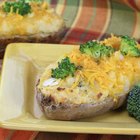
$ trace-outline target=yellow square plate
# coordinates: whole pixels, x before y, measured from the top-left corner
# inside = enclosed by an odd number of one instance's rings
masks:
[[[30,130],[46,131],[55,132],[66,132],[85,133],[124,134],[140,134],[140,124],[132,118],[128,116],[127,112],[125,110],[119,110],[107,113],[103,115],[92,118],[83,119],[76,121],[57,121],[45,119],[45,118],[40,110],[36,101],[36,96],[35,87],[37,80],[39,76],[47,65],[56,60],[62,55],[67,52],[69,52],[72,48],[77,46],[70,45],[38,44],[22,44],[12,44],[8,46],[6,51],[2,73],[1,81],[0,98],[0,127],[13,129]]]

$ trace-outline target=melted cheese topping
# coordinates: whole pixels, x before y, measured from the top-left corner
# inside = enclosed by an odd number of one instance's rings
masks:
[[[102,59],[98,62],[91,57],[85,54],[83,54],[78,50],[80,49],[75,49],[67,55],[65,55],[69,57],[71,62],[72,62],[78,66],[84,67],[80,70],[76,70],[74,78],[70,76],[63,80],[60,80],[58,85],[52,86],[43,86],[44,81],[50,78],[51,78],[51,69],[57,67],[57,63],[48,67],[41,77],[40,80],[38,87],[44,95],[54,97],[55,101],[59,103],[61,102],[77,104],[88,103],[95,103],[103,100],[107,97],[113,97],[115,101],[116,100],[118,95],[125,94],[126,94],[130,91],[132,87],[140,81],[140,57],[137,57],[123,56],[118,49],[111,57],[107,57],[103,59]],[[112,36],[108,41],[106,40],[102,41],[102,43],[107,44],[112,44],[112,46],[119,49],[120,44],[119,39],[115,38],[117,37]],[[137,47],[140,47],[139,43]]]
[[[72,52],[69,56],[72,62],[73,62],[77,65],[83,66],[83,70],[81,72],[84,77],[86,80],[92,87],[95,92],[98,93],[105,91],[108,91],[109,96],[110,95],[114,95],[120,93],[127,93],[131,87],[137,83],[140,79],[140,58],[134,57],[125,57],[118,51],[115,52],[112,57],[104,59],[102,59],[98,65],[91,57],[80,53],[78,49],[77,51]]]
[[[117,37],[112,34],[111,33],[111,37],[103,40],[104,41],[100,41],[101,44],[105,44],[107,46],[111,46],[117,50],[118,50],[121,43],[121,38],[119,37]]]
[[[0,10],[0,37],[4,37],[11,38],[9,37],[14,36],[21,35],[19,36],[30,35],[38,34],[40,33],[49,34],[57,32],[63,27],[64,27],[64,22],[62,18],[54,12],[55,11],[47,6],[49,5],[45,2],[41,5],[36,4],[38,3],[33,3],[31,4],[32,12],[24,16],[20,15],[17,13],[10,13],[6,14],[2,9],[2,5],[1,3]]]
[[[51,69],[57,67],[56,63],[53,67],[47,69],[41,77],[40,82],[38,86],[42,93],[48,96],[50,95],[54,97],[57,102],[70,102],[78,104],[85,103],[97,102],[103,100],[107,97],[110,96],[116,98],[118,94],[127,94],[134,85],[139,81],[140,81],[140,58],[136,57],[129,57],[125,56],[125,57],[119,52],[121,51],[116,51],[111,57],[104,59],[101,60],[98,64],[94,59],[87,55],[83,54],[81,54],[79,50],[76,49],[71,52],[68,56],[72,62],[83,67],[83,69],[81,70],[76,71],[74,78],[70,76],[63,80],[60,80],[58,85],[54,86],[43,86],[43,84],[45,80],[50,78],[51,76]]]

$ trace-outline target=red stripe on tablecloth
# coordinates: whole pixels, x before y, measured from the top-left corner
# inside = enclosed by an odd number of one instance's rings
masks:
[[[135,137],[137,138],[134,140],[140,140],[140,135]]]
[[[136,5],[140,11],[140,0],[135,0]]]
[[[51,0],[51,3],[50,3],[53,9],[54,8],[55,9],[57,5],[58,0]]]
[[[102,135],[98,134],[89,134],[88,140],[102,140],[101,137],[102,139]]]
[[[81,34],[85,32],[85,30],[84,30],[87,26],[93,14],[93,7],[94,9],[93,5],[93,1],[92,0],[88,0],[88,1],[83,0],[83,5],[80,7],[82,8],[81,11],[79,18],[77,21],[77,22],[73,28],[71,30],[69,34],[66,39],[65,39],[63,43],[67,43],[74,44],[78,42],[79,42],[79,38]],[[86,21],[85,19],[86,17]]]
[[[11,140],[33,140],[38,133],[39,132],[29,131],[24,131],[18,130],[14,132],[10,139]],[[1,139],[0,138],[0,140],[1,140]]]
[[[94,2],[90,0],[88,1],[83,1],[83,3],[84,7],[83,7],[81,12],[80,15],[79,19],[76,24],[71,31],[71,32],[63,43],[65,43],[76,44],[85,42],[89,40],[96,39],[102,35],[103,33],[104,35],[103,31],[105,26],[105,24],[108,19],[108,13],[107,0],[101,1],[96,1],[97,6],[95,18],[94,19],[92,24],[91,22],[91,27],[87,30],[86,30],[88,25],[89,25],[90,20],[94,13],[93,12],[93,6],[91,8],[91,6],[93,3]],[[86,16],[86,21],[85,19]],[[88,11],[87,9],[88,7]],[[90,10],[89,8],[90,7]]]
[[[123,0],[124,3],[132,9],[135,10],[137,10],[139,8],[136,9],[134,5],[133,7],[133,4],[130,3],[129,0]],[[136,5],[136,3],[134,4]],[[134,3],[134,0],[133,1]],[[136,6],[136,7],[137,7],[138,6]]]
[[[128,1],[133,8],[138,11],[139,9],[137,6],[135,1],[133,0],[128,0]]]
[[[113,135],[109,135],[105,134],[107,135],[101,135],[100,140],[116,140],[114,136],[113,138]]]
[[[73,30],[72,28],[72,32],[74,33],[74,37],[73,35],[71,36],[72,35],[68,35],[67,39],[62,43],[65,44],[77,44],[85,42],[92,39],[89,38],[83,38],[83,40],[79,40],[81,39],[78,37],[82,36],[80,35],[84,33],[83,29],[75,28]],[[96,32],[94,32],[88,31],[88,36],[92,37],[93,39],[93,35],[94,36],[100,35]]]
[[[10,130],[6,129],[0,128],[0,140],[5,140],[8,136],[10,134]]]
[[[87,34],[84,39],[86,41],[93,39],[96,39],[103,34],[104,34],[103,31],[103,30],[105,26],[105,24],[109,17],[108,16],[108,7],[109,9],[107,2],[108,4],[108,0],[104,0],[104,1],[99,0],[99,1],[97,0],[97,7],[96,5],[97,9],[96,12],[96,16],[92,25],[90,29],[91,30],[94,32],[88,33]]]

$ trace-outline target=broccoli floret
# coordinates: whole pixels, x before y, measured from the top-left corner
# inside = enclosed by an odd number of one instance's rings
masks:
[[[25,0],[18,0],[20,1],[10,2],[8,1],[4,3],[3,7],[3,11],[7,13],[11,12],[20,14],[21,15],[25,15],[31,12],[31,5],[30,7],[29,3],[25,2]]]
[[[122,36],[121,39],[121,43],[120,50],[123,55],[133,56],[136,57],[140,56],[140,51],[137,47],[137,43],[135,39],[131,38],[128,36]]]
[[[69,57],[67,57],[63,59],[62,58],[61,62],[58,62],[58,67],[54,69],[52,69],[52,75],[50,75],[54,78],[59,79],[59,78],[63,79],[70,75],[73,76],[74,76],[74,74],[77,69],[77,68],[74,63],[71,63]]]
[[[114,52],[114,48],[110,47],[112,46],[107,46],[103,45],[96,41],[89,41],[84,44],[82,44],[81,43],[80,48],[81,53],[84,53],[91,56],[96,59],[99,59],[103,57],[107,57],[111,56]]]
[[[127,110],[130,116],[134,117],[134,118],[140,122],[140,85],[138,85],[134,86],[134,87],[130,92],[128,96],[127,103]]]

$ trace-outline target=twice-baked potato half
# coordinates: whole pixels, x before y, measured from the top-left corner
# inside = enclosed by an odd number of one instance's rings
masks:
[[[81,44],[79,48],[74,49],[73,51],[69,53],[64,55],[64,57],[53,64],[49,65],[38,81],[37,86],[37,99],[40,106],[46,117],[50,119],[63,120],[74,120],[97,115],[102,114],[110,110],[118,109],[126,100],[127,94],[136,83],[140,81],[140,55],[139,44],[133,39],[127,36],[117,37],[113,36],[110,38],[106,39],[103,41],[90,41],[84,44]]]
[[[65,28],[65,24],[64,21],[61,16],[58,15],[48,4],[48,3],[43,0],[26,0],[8,1],[9,0],[0,3],[0,44],[4,49],[6,45],[10,43],[17,42],[31,42],[38,43],[36,42],[42,43],[46,42],[51,43],[55,43],[60,41],[60,40],[63,36]]]

